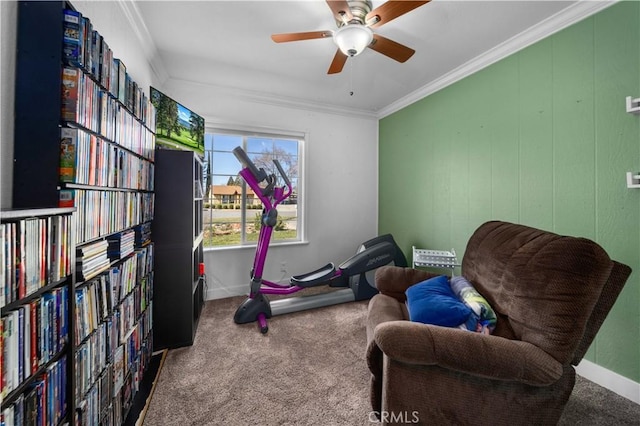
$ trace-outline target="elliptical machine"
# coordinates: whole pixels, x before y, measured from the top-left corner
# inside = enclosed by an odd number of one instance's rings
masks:
[[[292,185],[277,159],[272,160],[284,182],[284,186],[277,186],[275,174],[267,174],[263,169],[256,166],[241,147],[237,147],[232,151],[243,167],[239,173],[263,203],[260,232],[251,273],[250,292],[248,296],[235,312],[234,320],[237,324],[241,324],[257,321],[262,334],[268,331],[267,319],[277,315],[353,301],[369,299],[378,292],[373,279],[374,270],[381,266],[392,264],[399,266],[407,266],[406,258],[389,233],[364,242],[358,249],[356,254],[342,263],[336,268],[332,262],[318,269],[308,273],[291,277],[289,284],[285,285],[265,280],[262,276],[273,228],[277,223],[277,206],[292,194]],[[270,301],[266,294],[289,295],[308,288],[327,284],[331,287],[345,287],[342,289],[314,295],[293,297]]]

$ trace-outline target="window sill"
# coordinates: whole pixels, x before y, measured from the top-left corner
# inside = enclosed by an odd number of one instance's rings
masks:
[[[206,247],[204,247],[204,252],[224,251],[243,250],[250,250],[255,251],[257,244],[251,244],[253,245],[246,244],[248,245],[234,246]],[[293,241],[289,242],[274,242],[269,245],[269,249],[274,249],[280,247],[282,247],[308,245],[310,243],[307,241]]]

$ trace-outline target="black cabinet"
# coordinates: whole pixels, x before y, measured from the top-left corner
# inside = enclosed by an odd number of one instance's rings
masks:
[[[154,345],[156,349],[183,347],[193,344],[204,297],[204,281],[201,275],[201,266],[203,262],[203,235],[202,214],[204,193],[202,160],[194,152],[163,149],[157,149],[155,160],[155,215],[152,224],[155,246],[154,268],[155,274],[153,304],[154,332]]]

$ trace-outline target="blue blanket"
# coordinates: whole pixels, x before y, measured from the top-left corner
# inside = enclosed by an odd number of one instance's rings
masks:
[[[447,276],[441,275],[418,283],[408,288],[405,293],[407,297],[407,306],[411,321],[449,327],[456,327],[475,332],[491,333],[495,327],[496,321],[496,315],[488,303],[464,277],[453,277],[450,281]]]

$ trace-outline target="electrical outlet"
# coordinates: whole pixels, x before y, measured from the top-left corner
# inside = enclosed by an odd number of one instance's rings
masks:
[[[286,273],[287,272],[286,267],[286,262],[282,261],[284,262],[281,262],[281,266],[280,271],[284,273]]]

